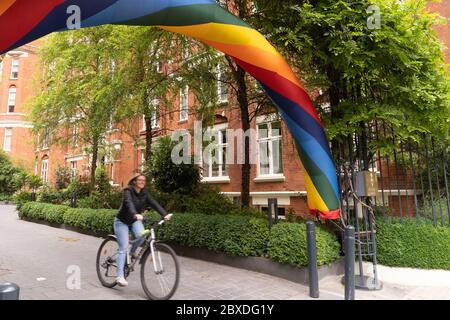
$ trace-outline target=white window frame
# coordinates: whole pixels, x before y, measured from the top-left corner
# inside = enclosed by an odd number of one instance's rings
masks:
[[[4,135],[3,150],[7,152],[10,152],[12,149],[12,142],[13,132],[13,128],[5,128],[4,131]]]
[[[203,151],[202,153],[202,164],[203,168],[202,173],[202,181],[207,182],[229,182],[229,168],[227,165],[228,160],[229,159],[225,158],[226,173],[224,174],[222,165],[224,163],[218,163],[219,167],[219,172],[217,176],[212,176],[213,170],[213,162],[208,164],[204,163],[203,158]],[[224,152],[226,158],[228,154],[227,152],[229,145],[228,138],[226,143],[223,143],[223,131],[227,131],[228,127],[228,123],[220,124],[206,129],[211,131],[209,132],[214,135],[216,144],[215,150],[217,159],[223,159]],[[205,173],[209,173],[209,175],[205,177]],[[208,165],[208,170],[204,169]]]
[[[8,98],[7,109],[7,113],[15,113],[16,102],[17,98],[17,87],[15,86],[11,86],[8,91]],[[13,107],[13,111],[10,111],[10,107]]]
[[[49,159],[47,158],[48,159],[43,159],[41,163],[41,178],[43,182],[48,182],[49,163]]]
[[[73,128],[72,135],[72,147],[76,148],[77,146],[78,148],[79,136],[79,129],[77,125],[76,124]]]
[[[222,80],[222,76],[223,74],[222,69],[220,65],[218,65],[217,68],[218,81],[217,82],[217,88],[218,100],[220,104],[223,104],[228,103],[229,91],[229,89],[227,88],[226,97],[227,98],[223,99],[224,94],[222,91],[222,87],[224,84],[221,80]],[[228,86],[228,83],[226,83],[227,87]]]
[[[48,130],[46,130],[44,134],[43,140],[42,143],[42,149],[49,149],[50,145],[50,131]]]
[[[278,122],[282,125],[281,120],[276,113],[268,116],[261,116],[257,118],[256,130],[257,136],[257,178],[284,178],[284,173],[283,162],[282,155],[283,157],[282,134],[282,127],[280,130],[280,134],[277,136],[272,136],[272,123]],[[269,173],[261,173],[261,164],[260,143],[262,142],[269,142],[267,143],[269,150]],[[281,145],[281,154],[279,155],[281,162],[281,173],[274,173],[273,145],[272,142],[278,140]],[[260,130],[259,126],[267,123],[267,138],[260,138]]]
[[[179,101],[180,105],[180,110],[179,108],[180,116],[179,120],[180,122],[184,121],[187,121],[189,117],[189,88],[187,85],[185,88],[180,90],[180,97]]]
[[[20,61],[21,60],[17,57],[14,57],[14,55],[11,59],[11,68],[10,79],[13,80],[17,80],[19,75]]]
[[[70,166],[71,180],[72,180],[76,179],[78,170],[77,169],[77,161],[70,161]]]

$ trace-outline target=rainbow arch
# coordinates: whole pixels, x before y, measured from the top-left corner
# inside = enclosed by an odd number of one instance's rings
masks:
[[[214,0],[40,0],[0,0],[0,54],[11,50],[55,31],[67,30],[68,8],[76,4],[81,10],[81,28],[109,24],[153,26],[195,38],[219,50],[233,58],[236,62],[259,82],[276,105],[295,140],[299,155],[303,165],[308,196],[308,205],[311,211],[326,219],[337,219],[340,215],[340,204],[337,177],[328,142],[321,122],[308,94],[286,61],[270,43],[257,31],[240,19],[219,6]]]

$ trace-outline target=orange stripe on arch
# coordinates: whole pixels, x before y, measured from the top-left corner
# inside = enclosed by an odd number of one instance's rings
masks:
[[[0,3],[0,15],[2,15],[7,9],[11,7],[13,3],[17,1],[15,0],[2,0]]]
[[[265,51],[259,50],[253,47],[242,45],[232,45],[214,41],[206,40],[200,38],[200,40],[209,45],[229,55],[237,58],[240,60],[279,74],[283,77],[289,80],[300,87],[303,88],[297,77],[285,60],[281,55],[274,55]]]

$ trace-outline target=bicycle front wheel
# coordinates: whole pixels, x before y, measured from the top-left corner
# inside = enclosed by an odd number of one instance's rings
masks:
[[[166,300],[172,297],[178,287],[180,274],[179,267],[179,263],[176,255],[172,248],[165,244],[161,243],[154,243],[154,255],[152,255],[150,248],[145,252],[141,260],[141,283],[144,291],[150,300]]]
[[[96,265],[97,274],[100,282],[104,286],[109,288],[113,288],[116,284],[117,270],[117,266],[118,244],[116,238],[108,238],[103,241],[100,247],[97,254]]]

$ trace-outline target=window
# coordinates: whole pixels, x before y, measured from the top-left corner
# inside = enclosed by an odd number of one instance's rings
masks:
[[[151,129],[159,128],[159,117],[160,119],[159,110],[159,99],[153,99],[151,102]],[[145,114],[143,117],[143,129],[141,130],[145,131],[147,130]]]
[[[184,121],[188,120],[188,96],[189,90],[187,85],[184,90],[182,89],[180,93],[180,121]]]
[[[71,161],[70,164],[70,170],[71,178],[72,180],[76,179],[77,175],[77,161]]]
[[[50,130],[48,129],[46,129],[44,135],[43,141],[42,144],[42,148],[44,149],[48,149],[50,145]]]
[[[160,103],[159,99],[155,99],[150,103],[152,104],[151,121],[151,127],[152,129],[160,127],[159,126],[159,103]]]
[[[12,143],[12,128],[5,128],[3,148],[4,151],[11,151]]]
[[[274,121],[257,124],[258,144],[258,155],[259,159],[258,164],[258,171],[260,176],[265,175],[281,175],[283,172],[282,164],[281,121]]]
[[[224,72],[223,68],[219,66],[218,69],[218,95],[219,103],[227,103],[228,101],[228,83],[229,79],[228,78],[228,73]]]
[[[43,160],[42,159],[41,170],[41,178],[43,181],[44,182],[48,182],[49,163],[49,162],[48,158]]]
[[[11,74],[10,78],[13,79],[18,79],[19,73],[19,58],[15,57],[13,57],[12,60],[11,70]]]
[[[74,126],[73,128],[72,137],[72,147],[78,147],[79,134],[78,130],[78,126]]]
[[[15,86],[13,86],[9,88],[8,97],[8,108],[7,112],[10,113],[14,113],[15,109],[16,101],[17,90]]]
[[[209,129],[214,137],[212,143],[211,141],[212,146],[209,154],[207,159],[203,159],[203,179],[213,178],[228,177],[227,164],[227,149],[228,145],[227,136],[227,129],[223,125],[213,129]]]

